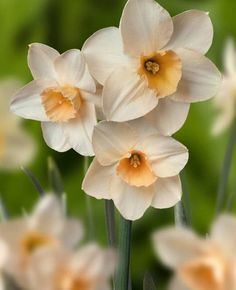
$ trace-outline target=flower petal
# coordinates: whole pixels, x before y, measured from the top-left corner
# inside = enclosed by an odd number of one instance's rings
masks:
[[[229,75],[235,75],[236,71],[236,51],[233,39],[231,38],[229,38],[226,42],[226,44],[224,49],[224,53],[223,57],[224,61],[224,66],[225,72]]]
[[[101,166],[99,162],[98,162],[96,158],[94,158],[86,174],[82,184],[82,189],[89,195],[94,197],[98,199],[109,199],[111,198],[110,193],[110,186],[111,178],[115,173],[115,165],[105,166]]]
[[[56,79],[56,74],[54,66],[54,60],[61,54],[54,49],[46,45],[38,43],[34,43],[29,46],[28,57],[28,64],[29,66],[34,79]]]
[[[66,137],[65,136],[62,126],[60,123],[46,122],[42,122],[41,126],[42,128],[43,136],[46,143],[49,147],[59,152],[63,152],[67,151],[72,148],[71,147]]]
[[[187,118],[190,107],[191,106],[187,103],[183,103],[177,102],[174,101],[169,98],[163,98],[165,99],[160,99],[158,104],[157,107],[145,116],[144,115],[144,119],[158,130],[161,134],[169,136],[173,134],[179,130],[183,125]]]
[[[133,148],[133,147],[137,142],[137,136],[134,130],[126,123],[118,123],[112,122],[102,121],[95,127],[92,140],[93,146],[97,159],[100,164],[105,166],[110,165],[120,160],[123,156],[127,154],[129,150]]]
[[[84,53],[86,60],[88,64],[89,70],[93,76],[99,83],[103,85],[108,77],[115,68],[120,65],[125,63],[127,61],[125,56],[123,53],[123,46],[121,37],[119,29],[115,27],[105,28],[100,30],[96,32],[87,40],[83,46],[82,51]]]
[[[189,290],[189,288],[187,288],[187,287],[180,278],[177,275],[173,277],[170,281],[168,289],[171,290]]]
[[[17,115],[27,119],[30,119],[42,121],[49,121],[49,120],[44,109],[42,105],[41,98],[40,94],[41,94],[43,90],[49,86],[53,86],[55,84],[51,82],[44,80],[34,80],[18,91],[13,97],[13,99],[11,103],[10,110]]]
[[[153,235],[153,239],[154,247],[158,255],[165,264],[166,265],[171,268],[176,268],[182,264],[190,259],[197,257],[201,252],[204,246],[204,241],[197,237],[194,233],[187,229],[183,228],[176,228],[168,228],[158,231]]]
[[[189,10],[178,15],[172,18],[174,26],[174,32],[172,36],[170,41],[165,49],[180,48],[186,48],[194,50],[204,55],[209,49],[212,43],[213,37],[213,26],[211,20],[207,12],[196,10]]]
[[[198,53],[190,50],[185,49],[181,49],[176,52],[181,58],[183,67],[183,71],[182,78],[179,83],[177,91],[172,97],[172,99],[182,102],[188,102],[186,103],[194,102],[203,101],[211,98],[216,95],[220,87],[221,81],[221,75],[216,67],[210,60]]]
[[[216,241],[225,251],[231,258],[234,253],[235,253],[236,233],[236,219],[235,217],[228,214],[224,214],[217,218],[213,224],[210,235],[212,239],[212,240]]]
[[[74,119],[63,124],[63,129],[66,139],[67,137],[68,142],[75,151],[82,155],[87,156],[93,156],[94,154],[92,146],[92,134],[95,126],[97,122],[95,108],[93,104],[86,102],[84,102],[79,112],[78,117]]]
[[[155,192],[151,205],[153,207],[161,209],[162,208],[168,208],[173,206],[178,202],[181,200],[182,190],[181,186],[181,182],[179,176],[173,176],[175,177],[163,178],[158,178],[154,185],[155,187]]]
[[[160,49],[167,44],[170,39],[173,32],[173,23],[171,18],[169,14],[166,10],[153,0],[129,0],[124,8],[120,23],[120,28],[124,44],[124,51],[129,54],[133,56],[140,56],[141,54],[148,55]]]
[[[61,233],[60,238],[62,241],[63,245],[67,246],[67,247],[72,249],[76,247],[81,240],[83,236],[84,232],[83,228],[80,221],[76,219],[70,218],[69,218],[64,222],[64,226]]]
[[[161,177],[169,177],[177,175],[183,169],[186,164],[188,160],[188,151],[186,147],[177,141],[170,137],[157,134],[146,137],[145,139],[140,145],[141,147],[147,155],[149,160],[151,164],[152,169],[156,176]]]
[[[143,116],[155,108],[158,103],[158,99],[154,90],[149,89],[145,80],[145,79],[140,77],[137,73],[130,70],[124,67],[117,69],[111,74],[106,83],[104,87],[103,94],[103,107],[104,113],[108,120],[121,122],[130,120],[138,118]]]
[[[60,235],[63,228],[64,218],[63,207],[59,200],[56,196],[51,194],[48,194],[42,198],[36,206],[32,214],[30,221],[30,225],[33,230],[37,230],[50,235],[54,235],[56,236]]]
[[[89,73],[88,70],[85,60],[85,59],[80,50],[76,49],[71,49],[62,54],[56,58],[55,63],[55,68],[58,74],[59,79],[61,85],[72,85],[81,89],[84,90],[91,92],[95,92],[96,89],[94,80],[93,79]]]
[[[145,187],[141,187],[131,186],[125,182],[117,176],[113,176],[110,187],[110,193],[115,205],[125,219],[132,220],[136,220],[142,217],[147,208],[151,205],[152,200],[154,191],[153,186]]]

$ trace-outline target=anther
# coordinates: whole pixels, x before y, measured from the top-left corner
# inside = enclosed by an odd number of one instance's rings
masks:
[[[149,60],[145,62],[145,67],[147,71],[152,73],[153,75],[157,74],[160,68],[159,64],[158,63],[154,61]]]

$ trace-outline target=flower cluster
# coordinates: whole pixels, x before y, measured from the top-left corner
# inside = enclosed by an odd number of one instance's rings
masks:
[[[123,11],[119,28],[113,27],[103,29],[97,32],[86,41],[81,50],[73,49],[61,54],[46,45],[35,43],[29,46],[28,63],[34,79],[16,94],[11,105],[11,110],[22,117],[41,121],[44,139],[51,148],[61,152],[72,148],[82,155],[89,156],[96,154],[83,183],[83,188],[86,193],[97,198],[112,199],[120,212],[127,219],[134,220],[140,218],[148,207],[165,208],[175,205],[181,198],[181,184],[178,176],[188,160],[188,152],[186,148],[171,137],[184,123],[188,114],[190,103],[209,99],[217,93],[221,80],[221,75],[213,63],[204,56],[211,46],[213,35],[212,23],[207,13],[195,10],[188,11],[172,18],[166,10],[153,0],[128,0]],[[97,125],[96,108],[105,119]]]
[[[62,204],[58,198],[51,194],[46,194],[39,202],[31,214],[19,219],[6,220],[0,224],[0,263],[1,271],[0,290],[4,289],[4,279],[7,275],[11,278],[11,282],[26,290],[74,290],[80,289],[87,290],[110,289],[110,278],[114,271],[115,261],[115,257],[113,251],[100,248],[97,244],[93,243],[82,245],[81,240],[83,236],[83,229],[81,224],[78,220],[66,217],[64,213]],[[103,270],[106,266],[106,271]]]

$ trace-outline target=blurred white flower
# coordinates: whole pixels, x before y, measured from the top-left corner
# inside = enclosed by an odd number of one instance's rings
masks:
[[[34,258],[31,262],[31,266],[28,275],[29,280],[27,282],[28,289],[33,290],[107,290],[111,289],[110,284],[110,280],[111,276],[114,272],[116,259],[112,250],[105,250],[94,244],[87,244],[87,245],[80,247],[77,251],[68,253],[62,250],[46,250],[34,256]]]
[[[6,262],[7,260],[8,254],[8,250],[7,246],[4,242],[0,240],[0,290],[5,290],[3,274],[3,270]]]
[[[157,231],[154,235],[153,239],[155,248],[162,261],[169,267],[175,271],[175,276],[170,285],[171,290],[236,290],[236,256],[235,252],[236,234],[236,218],[229,215],[222,215],[214,222],[209,236],[205,239],[199,237],[189,230],[181,228],[169,228]]]
[[[213,100],[216,107],[219,110],[217,119],[215,120],[213,128],[213,134],[219,134],[230,126],[234,120],[236,116],[236,50],[234,44],[233,39],[228,39],[225,46],[223,60],[224,71],[223,80],[220,91],[217,95]]]
[[[25,217],[20,219],[11,220],[0,223],[0,238],[9,246],[9,255],[7,265],[7,270],[20,284],[24,285],[25,276],[30,266],[30,261],[34,255],[46,248],[55,248],[63,246],[70,248],[74,248],[78,243],[82,237],[83,233],[80,222],[74,219],[70,219],[66,217],[63,211],[63,205],[55,195],[47,195],[42,198],[36,206],[31,215]]]
[[[98,82],[104,86],[103,97],[103,109],[107,120],[122,122],[138,118],[146,114],[155,108],[161,98],[173,101],[173,106],[180,106],[175,102],[183,102],[185,107],[194,102],[206,100],[216,95],[221,81],[221,75],[213,63],[204,56],[211,46],[213,35],[213,28],[208,13],[195,10],[191,10],[171,18],[168,12],[153,0],[128,0],[122,15],[119,28],[111,27],[100,30],[90,37],[83,46],[82,51],[85,55],[91,73]],[[175,116],[186,120],[187,110],[186,114]]]
[[[156,208],[167,208],[176,204],[181,198],[181,183],[178,175],[188,161],[188,152],[185,146],[184,146],[170,137],[161,135],[154,127],[148,126],[145,120],[136,120],[131,122],[119,123],[102,121],[95,127],[92,140],[95,153],[95,157],[86,175],[82,185],[85,192],[90,195],[97,198],[113,199],[116,206],[123,216],[127,219],[134,220],[140,218],[148,207],[152,206]]]
[[[15,79],[5,79],[0,81],[0,169],[5,170],[14,169],[27,164],[31,161],[34,155],[35,151],[35,143],[32,138],[23,128],[21,124],[20,119],[9,111],[10,107],[10,98],[13,93],[20,87],[20,82]]]
[[[66,151],[72,148],[79,153],[83,155],[93,155],[91,139],[93,128],[96,123],[96,116],[94,102],[96,88],[94,80],[90,75],[84,58],[80,51],[76,49],[72,49],[60,55],[57,51],[52,48],[42,44],[35,43],[30,45],[28,56],[28,64],[32,73],[34,80],[24,87],[15,95],[11,106],[11,110],[18,115],[28,119],[38,120],[42,122],[42,127],[44,139],[48,146],[57,151],[62,152]]]

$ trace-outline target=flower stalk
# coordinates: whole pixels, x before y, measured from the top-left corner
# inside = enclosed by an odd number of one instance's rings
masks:
[[[126,218],[121,217],[120,235],[119,246],[119,261],[115,282],[115,290],[129,290],[130,266],[131,243],[132,221],[124,219]]]
[[[225,194],[228,180],[231,166],[232,162],[233,153],[236,141],[236,117],[233,122],[229,138],[228,144],[226,150],[222,169],[220,177],[218,189],[217,193],[216,212],[216,216],[220,213],[224,205],[225,201]]]
[[[108,239],[109,245],[114,248],[115,248],[116,244],[116,240],[115,225],[115,213],[114,204],[112,200],[105,200],[105,206],[106,222]]]

